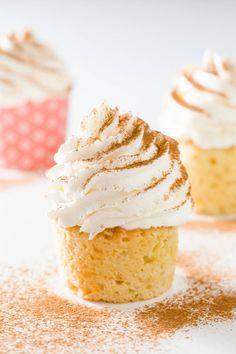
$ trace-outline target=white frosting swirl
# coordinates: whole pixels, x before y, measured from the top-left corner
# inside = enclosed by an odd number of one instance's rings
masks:
[[[51,180],[51,197],[55,204],[55,208],[50,212],[50,216],[58,221],[62,227],[80,226],[80,230],[89,234],[91,238],[106,228],[119,227],[126,229],[147,228],[165,226],[174,226],[185,223],[191,211],[191,201],[186,172],[180,161],[176,142],[160,133],[150,130],[145,122],[129,113],[120,116],[117,108],[112,109],[104,104],[98,109],[94,109],[89,116],[82,121],[80,135],[79,137],[71,136],[54,157],[57,164],[48,172],[48,176]]]
[[[236,67],[227,59],[222,59],[216,52],[207,51],[204,56],[202,66],[199,68],[194,67],[183,70],[176,82],[170,96],[167,101],[163,114],[161,125],[162,130],[166,133],[180,141],[185,141],[190,140],[196,145],[206,149],[213,148],[226,148],[236,145]]]
[[[62,97],[68,94],[72,85],[69,77],[64,68],[64,66],[50,48],[36,41],[31,32],[26,32],[21,35],[13,34],[4,37],[0,37],[0,88],[1,92],[0,97],[0,106],[9,106],[21,104],[26,101],[40,101],[48,98],[57,97]]]

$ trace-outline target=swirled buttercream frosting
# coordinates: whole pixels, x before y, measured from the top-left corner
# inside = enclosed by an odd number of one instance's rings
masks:
[[[134,116],[130,113],[120,114],[118,108],[111,109],[103,103],[99,109],[94,109],[82,122],[79,136],[72,136],[61,146],[55,157],[56,165],[47,174],[50,179],[50,195],[55,204],[49,215],[63,227],[80,226],[80,230],[89,234],[91,238],[106,228],[121,227],[125,229],[144,229],[163,226],[174,226],[185,223],[191,211],[191,204],[190,189],[186,172],[179,158],[179,153],[176,141],[156,131],[151,130],[143,120]]]
[[[31,32],[25,32],[21,34],[14,33],[7,36],[0,36],[0,106],[8,106],[17,105],[29,101],[40,101],[48,98],[66,96],[70,90],[71,84],[70,79],[64,68],[62,63],[50,48],[37,41]]]
[[[178,140],[183,141],[191,141],[196,145],[202,148],[226,148],[236,145],[236,67],[229,59],[221,58],[219,54],[208,50],[203,57],[202,65],[199,67],[190,67],[183,70],[177,79],[166,102],[161,122],[161,127],[163,131]]]

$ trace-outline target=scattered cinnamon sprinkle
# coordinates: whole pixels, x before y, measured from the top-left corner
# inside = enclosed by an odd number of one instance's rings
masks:
[[[119,338],[123,338],[112,327],[116,325],[116,322],[121,323],[126,319],[120,319],[120,312],[115,310],[94,308],[73,302],[54,293],[48,286],[47,282],[54,277],[55,279],[55,273],[47,273],[33,272],[29,269],[21,268],[19,269],[12,269],[2,285],[0,292],[1,323],[0,338],[0,353],[6,353],[13,352],[15,348],[22,349],[21,353],[31,353],[40,350],[40,353],[57,353],[65,350],[70,353],[79,352],[91,352],[92,348],[102,348],[112,334],[113,341],[118,336],[117,342],[119,346]]]
[[[185,271],[190,287],[160,302],[134,310],[88,306],[78,302],[74,302],[51,289],[51,284],[54,284],[57,276],[55,270],[49,271],[26,268],[10,269],[3,268],[0,272],[0,349],[1,354],[12,352],[19,353],[75,353],[107,352],[120,353],[128,351],[139,352],[140,348],[152,348],[161,345],[161,340],[168,338],[179,331],[185,331],[195,327],[212,324],[221,321],[229,321],[235,319],[236,299],[236,291],[225,285],[228,278],[223,274],[219,274],[212,269],[210,265],[212,261],[205,264],[199,264],[200,254],[196,253],[180,255],[178,265]],[[52,269],[48,265],[46,269]],[[191,333],[187,334],[191,337]]]
[[[197,263],[196,259],[202,255],[196,254],[190,255],[182,255],[179,259],[179,266],[185,271],[190,284],[190,288],[177,294],[170,298],[162,302],[157,303],[151,306],[147,306],[137,313],[136,320],[143,331],[143,335],[152,340],[156,340],[159,338],[166,338],[174,334],[180,330],[188,330],[191,328],[210,324],[228,320],[232,320],[236,318],[235,314],[236,306],[236,290],[226,290],[221,283],[225,278],[214,272],[209,265],[201,266]]]

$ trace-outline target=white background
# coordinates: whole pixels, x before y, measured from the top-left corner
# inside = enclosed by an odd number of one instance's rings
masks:
[[[0,0],[0,33],[29,28],[33,29],[41,40],[46,41],[54,47],[66,63],[75,83],[70,120],[70,132],[77,132],[80,118],[93,107],[105,99],[112,105],[117,105],[123,110],[129,110],[148,121],[153,127],[157,126],[163,102],[163,98],[167,93],[177,71],[186,64],[199,63],[205,48],[213,48],[223,54],[231,56],[236,62],[236,47],[235,43],[236,27],[236,1],[232,0],[139,0],[41,0]]]

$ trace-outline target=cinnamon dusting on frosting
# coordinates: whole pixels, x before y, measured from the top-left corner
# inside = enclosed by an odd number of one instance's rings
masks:
[[[185,68],[178,76],[165,105],[160,126],[163,132],[171,136],[179,141],[185,142],[191,140],[197,146],[204,149],[219,148],[228,148],[236,145],[236,123],[235,119],[236,111],[236,66],[226,58],[222,58],[219,54],[213,51],[207,51],[203,58],[202,64],[198,66],[193,66]]]
[[[189,71],[184,71],[183,74],[190,83],[197,89],[201,91],[204,91],[210,93],[215,94],[224,98],[227,98],[227,96],[223,93],[209,88],[205,86],[204,86],[198,82],[194,78],[192,74],[193,73],[187,72]]]
[[[38,42],[30,30],[20,34],[12,32],[9,36],[0,36],[0,87],[1,91],[0,106],[8,106],[19,104],[28,100],[38,101],[43,100],[49,97],[59,97],[67,95],[70,91],[71,87],[71,82],[65,70],[63,65],[50,48]]]
[[[157,145],[156,141],[160,141],[162,139],[158,139],[158,136],[156,136],[154,141],[152,141],[156,146],[156,152],[151,158],[142,160],[140,159],[134,162],[129,163],[125,164],[121,167],[107,168],[102,168],[88,178],[86,182],[84,183],[83,188],[85,188],[91,180],[93,178],[97,175],[101,173],[108,173],[114,171],[120,171],[128,169],[139,168],[150,164],[154,161],[161,157],[168,148],[169,146],[163,142],[163,144],[161,145]],[[125,145],[132,140],[133,140],[130,136],[125,143]],[[117,146],[116,143],[113,147],[113,151]],[[120,144],[120,146],[125,146],[122,144]]]
[[[186,169],[182,164],[180,167],[181,175],[181,177],[177,179],[176,180],[171,186],[170,189],[172,191],[174,191],[180,188],[186,180],[187,180],[188,176]]]
[[[177,142],[157,131],[151,130],[146,122],[130,113],[119,114],[118,108],[112,109],[104,104],[98,109],[93,110],[82,122],[79,138],[72,137],[61,147],[55,158],[58,165],[52,170],[51,185],[55,192],[52,197],[58,196],[56,204],[56,209],[52,211],[50,215],[62,222],[61,226],[81,226],[81,230],[89,234],[93,237],[105,228],[121,226],[128,229],[167,226],[173,226],[184,223],[191,210],[191,198],[188,193],[188,184],[186,172],[181,166]],[[70,176],[65,189],[60,188],[60,176]],[[168,212],[174,218],[168,217]],[[67,220],[65,224],[61,219]]]
[[[139,136],[142,131],[142,127],[143,128],[141,125],[137,125],[135,126],[134,126],[132,131],[124,134],[124,137],[122,141],[120,142],[114,141],[106,150],[100,151],[97,153],[92,157],[85,159],[82,160],[84,161],[95,161],[105,157],[103,156],[114,151],[120,148],[121,147],[126,146],[129,144]],[[103,126],[101,131],[103,131],[105,127]],[[111,120],[109,123],[110,126],[111,122]]]
[[[158,179],[159,178],[153,178],[150,184],[146,187],[145,188],[142,192],[138,192],[141,193],[142,193],[149,190],[154,188],[163,181],[164,181],[167,176],[171,173],[171,170],[166,173],[164,173],[162,177]]]
[[[95,173],[84,183],[83,188],[85,188],[91,179],[100,173],[105,173],[113,171],[120,171],[124,169],[138,168],[152,163],[155,160],[160,158],[168,149],[172,159],[179,159],[179,153],[177,147],[177,143],[172,139],[168,137],[164,137],[161,133],[157,132],[150,131],[148,126],[142,119],[138,118],[133,124],[133,128],[129,133],[124,132],[124,139],[120,142],[115,142],[106,150],[99,152],[92,157],[87,159],[83,159],[83,161],[95,161],[101,159],[105,155],[121,147],[129,145],[135,139],[143,132],[142,147],[142,151],[145,151],[151,144],[155,145],[156,149],[156,153],[150,158],[145,160],[138,159],[137,161],[125,164],[121,167],[109,168],[102,168]],[[111,110],[103,125],[99,132],[102,132],[106,126],[110,125],[113,117],[114,119],[113,111]],[[124,115],[120,117],[121,127],[127,120],[127,116]]]
[[[109,110],[107,113],[107,115],[102,126],[101,126],[99,130],[99,134],[101,134],[104,130],[106,128],[112,123],[114,117],[114,113],[118,112],[117,111],[117,109],[113,109],[115,110]]]
[[[45,65],[43,65],[39,62],[30,58],[28,58],[24,56],[18,55],[20,54],[10,52],[2,49],[0,47],[0,56],[5,56],[16,61],[18,61],[27,65],[30,65],[35,68],[36,67],[37,67],[46,71],[57,71],[53,68],[51,68]]]
[[[201,113],[205,112],[204,111],[203,109],[194,105],[190,104],[184,100],[184,99],[177,90],[178,89],[174,89],[171,94],[174,100],[181,105],[191,110]]]

